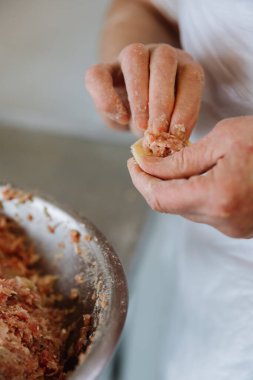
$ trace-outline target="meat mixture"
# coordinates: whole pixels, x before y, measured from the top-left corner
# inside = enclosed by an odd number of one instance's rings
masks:
[[[143,147],[149,152],[158,157],[165,157],[179,151],[183,148],[188,145],[188,140],[184,139],[183,132],[177,136],[172,134],[168,132],[160,132],[158,135],[146,129],[143,140]]]
[[[62,356],[68,333],[63,326],[67,311],[56,306],[56,301],[60,299],[54,288],[55,277],[48,275],[40,275],[35,269],[35,264],[39,258],[35,251],[34,246],[20,226],[13,220],[0,213],[0,379],[12,380],[65,379]],[[87,326],[87,316],[83,327]]]

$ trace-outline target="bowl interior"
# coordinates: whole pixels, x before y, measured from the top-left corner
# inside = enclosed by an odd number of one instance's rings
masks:
[[[127,310],[127,285],[121,263],[112,248],[103,236],[89,221],[70,212],[41,197],[33,195],[33,197],[20,195],[8,201],[4,195],[5,186],[0,186],[0,192],[1,212],[17,220],[25,229],[36,245],[37,250],[41,256],[39,264],[41,271],[57,275],[57,288],[63,295],[66,304],[73,306],[74,312],[66,323],[75,323],[75,330],[71,337],[69,344],[79,336],[83,314],[92,314],[93,320],[93,328],[89,343],[82,358],[82,364],[78,365],[69,377],[74,380],[83,379],[91,380],[97,377],[110,357],[116,345],[123,327]],[[73,300],[69,297],[73,289],[78,289],[79,301]]]

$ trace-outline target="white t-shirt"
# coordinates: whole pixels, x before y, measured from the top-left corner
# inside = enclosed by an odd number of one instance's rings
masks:
[[[202,134],[207,123],[210,129],[213,122],[229,117],[248,114],[253,114],[253,2],[249,0],[156,0],[152,2],[165,13],[177,21],[180,29],[182,47],[192,55],[204,67],[206,78],[206,84],[200,124],[197,130]]]
[[[175,232],[169,230],[162,236],[163,244],[167,244],[167,254],[174,256],[167,268],[166,276],[161,277],[161,281],[165,281],[167,276],[170,289],[173,289],[173,298],[170,291],[165,292],[163,302],[169,312],[167,324],[161,337],[164,361],[157,380],[253,380],[253,239],[232,239],[222,234],[213,228],[203,224],[196,224],[182,219]],[[207,80],[201,117],[197,129],[200,134],[206,133],[217,121],[230,116],[253,114],[253,0],[155,0],[157,5],[178,21],[183,48],[192,54],[204,67]],[[157,262],[160,253],[153,252]],[[167,223],[172,223],[170,216]],[[158,286],[154,281],[152,287]]]

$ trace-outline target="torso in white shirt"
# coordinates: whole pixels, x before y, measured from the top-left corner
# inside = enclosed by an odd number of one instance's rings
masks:
[[[253,380],[253,240],[233,239],[223,235],[210,226],[183,221],[179,233],[180,237],[175,255],[175,266],[168,268],[168,276],[174,275],[174,287],[176,296],[171,300],[167,298],[166,302],[171,302],[170,308],[172,316],[168,321],[164,354],[167,358],[163,373],[166,380]],[[200,120],[198,124],[196,138],[208,132],[219,120],[228,117],[253,113],[253,0],[158,0],[153,2],[179,22],[182,47],[203,65],[206,75],[206,86]],[[164,236],[167,241],[169,248],[171,236]]]

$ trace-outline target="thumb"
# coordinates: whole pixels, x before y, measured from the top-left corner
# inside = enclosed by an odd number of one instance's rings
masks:
[[[188,178],[194,175],[199,175],[211,169],[222,156],[224,156],[224,149],[217,135],[212,132],[197,142],[184,148],[180,151],[173,154],[167,157],[156,157],[145,151],[142,145],[142,139],[137,141],[131,148],[133,156],[140,167],[144,172],[161,179],[169,179]]]

